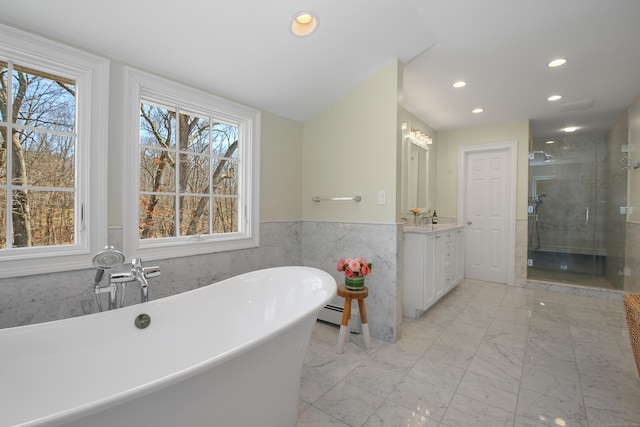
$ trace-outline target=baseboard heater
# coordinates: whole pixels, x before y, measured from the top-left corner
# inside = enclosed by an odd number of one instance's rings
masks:
[[[318,316],[318,320],[324,321],[333,324],[340,325],[341,323],[342,317],[344,310],[343,306],[333,304],[329,304],[322,308]],[[362,331],[360,316],[357,306],[352,307],[349,325],[352,333],[361,333]]]

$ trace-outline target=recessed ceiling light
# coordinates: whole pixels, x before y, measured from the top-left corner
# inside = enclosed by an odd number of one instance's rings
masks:
[[[567,127],[561,130],[564,130],[562,131],[569,133],[574,132],[579,128],[575,127]]]
[[[472,110],[472,113],[476,114],[481,113],[485,110],[482,108],[476,108]]]
[[[554,144],[555,142],[554,140],[550,140],[548,141],[544,142],[547,144]]]
[[[461,88],[465,86],[466,86],[467,83],[464,81],[456,81],[453,85],[454,88]]]
[[[560,95],[552,95],[547,98],[548,101],[556,101],[561,99],[563,97]]]
[[[311,34],[315,31],[318,25],[318,20],[316,16],[312,13],[307,11],[296,13],[293,19],[291,25],[291,30],[294,35],[301,37],[309,36]]]
[[[554,68],[554,67],[558,67],[564,65],[567,61],[567,60],[563,58],[560,58],[553,60],[547,64],[549,65],[547,66]]]

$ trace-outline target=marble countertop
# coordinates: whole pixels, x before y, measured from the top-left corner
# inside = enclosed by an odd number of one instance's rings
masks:
[[[430,224],[423,226],[419,226],[403,225],[403,232],[421,233],[425,233],[441,231],[455,228],[462,227],[462,225],[452,224]]]

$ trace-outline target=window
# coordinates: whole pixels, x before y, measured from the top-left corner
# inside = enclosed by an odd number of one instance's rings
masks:
[[[100,205],[106,205],[106,154],[106,100],[108,96],[108,61],[4,26],[0,26],[0,277],[5,277],[91,267],[92,254],[106,244],[106,214],[101,213]]]
[[[126,91],[128,95],[126,152],[129,166],[129,194],[127,200],[125,227],[125,251],[139,257],[155,259],[252,247],[258,246],[258,194],[259,112],[249,108],[179,84],[128,68]]]

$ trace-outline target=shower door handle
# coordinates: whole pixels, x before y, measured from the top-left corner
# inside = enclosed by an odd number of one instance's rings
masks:
[[[590,208],[588,207],[586,207],[585,210],[585,225],[588,225],[589,223]]]

